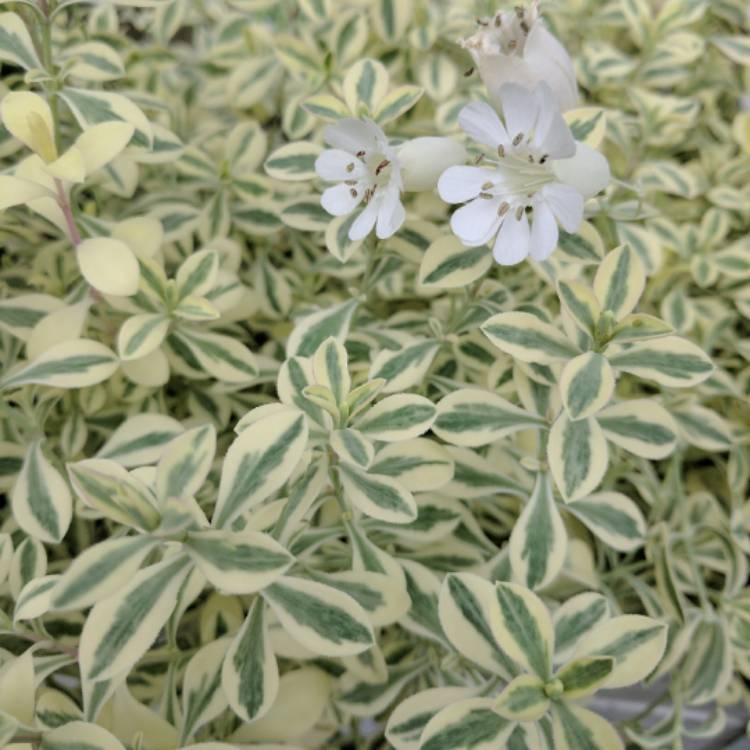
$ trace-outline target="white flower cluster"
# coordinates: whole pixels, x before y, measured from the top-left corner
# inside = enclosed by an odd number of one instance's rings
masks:
[[[561,112],[576,106],[578,95],[572,61],[560,42],[547,30],[536,3],[497,13],[492,19],[480,19],[478,32],[460,44],[471,54],[490,100],[473,102],[464,107],[458,118],[463,131],[481,148],[473,166],[465,166],[467,150],[455,140],[443,137],[422,137],[395,145],[374,121],[347,117],[327,127],[323,136],[329,147],[316,160],[316,171],[323,180],[339,183],[323,192],[322,205],[331,215],[340,216],[361,210],[349,229],[350,240],[363,240],[373,229],[380,240],[396,234],[406,218],[401,192],[437,189],[441,198],[449,204],[464,204],[452,214],[451,229],[466,247],[493,243],[493,255],[498,264],[513,265],[529,257],[537,261],[545,260],[556,248],[560,224],[567,232],[576,232],[583,218],[585,201],[606,187],[610,179],[609,164],[601,154],[582,143],[576,142]]]

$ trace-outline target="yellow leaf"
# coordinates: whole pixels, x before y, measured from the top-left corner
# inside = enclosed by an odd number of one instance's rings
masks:
[[[57,159],[57,151],[54,140],[54,125],[51,110],[46,101],[39,95],[29,92],[22,91],[8,93],[0,104],[0,114],[3,124],[10,133],[32,150],[39,154],[45,162],[49,163]]]

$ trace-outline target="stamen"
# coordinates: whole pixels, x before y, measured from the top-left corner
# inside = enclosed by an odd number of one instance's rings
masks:
[[[516,209],[515,216],[516,220],[519,221],[522,217],[523,216],[525,207],[524,206],[520,206]]]
[[[518,133],[514,138],[512,142],[514,146],[518,146],[521,142],[522,141],[524,136],[523,133]]]
[[[346,171],[348,172],[352,172],[354,170],[355,164],[353,163],[349,163],[346,167]]]
[[[525,8],[522,6],[515,6],[514,10],[516,14],[519,19],[523,19],[525,14]]]
[[[352,189],[351,187],[350,192],[351,197],[356,198],[358,194],[356,190],[353,187]]]
[[[493,183],[491,181],[487,181],[482,184],[481,189],[484,191],[491,189],[493,187]]]
[[[366,153],[364,150],[361,150],[357,152],[356,155],[360,159],[365,157]]]
[[[502,24],[502,17],[501,13],[498,12],[495,17],[494,20],[494,24],[496,28],[501,26]]]
[[[484,27],[488,26],[488,21],[485,19],[483,19],[477,18],[476,21],[477,24]]]
[[[390,163],[391,162],[387,159],[383,159],[378,165],[376,168],[375,173],[377,175],[379,175],[381,171],[387,167]]]
[[[530,29],[528,23],[524,20],[522,20],[519,25],[525,34],[528,34]]]
[[[491,199],[495,196],[487,192],[480,192],[478,197],[485,199]]]
[[[510,208],[510,204],[505,201],[500,204],[500,205],[498,209],[498,216],[503,217],[508,212]]]
[[[479,154],[474,160],[474,165],[478,165],[482,162],[484,158],[484,154]]]
[[[463,76],[467,78],[471,76],[474,72],[474,67],[469,67],[463,74]]]
[[[544,154],[540,159],[539,163],[541,164],[545,164],[547,161],[549,157],[549,155],[548,154]]]
[[[505,156],[505,148],[503,144],[499,144],[497,150],[499,157],[504,158]]]

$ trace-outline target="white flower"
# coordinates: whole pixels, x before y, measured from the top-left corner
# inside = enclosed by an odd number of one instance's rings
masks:
[[[438,188],[441,198],[450,203],[468,202],[452,214],[451,228],[466,246],[477,246],[488,243],[497,235],[492,252],[496,261],[504,265],[516,264],[529,256],[538,261],[546,259],[556,247],[558,239],[558,222],[567,232],[575,232],[581,224],[585,199],[594,195],[608,184],[610,176],[607,160],[596,151],[574,140],[546,84],[541,84],[533,91],[507,83],[499,92],[503,107],[504,123],[488,104],[480,102],[470,103],[460,112],[459,121],[468,136],[492,149],[497,159],[483,161],[486,166],[454,166],[447,169],[439,179]]]
[[[323,191],[321,202],[324,209],[335,217],[350,214],[363,202],[364,207],[350,227],[349,238],[354,241],[364,239],[375,227],[377,238],[384,239],[390,237],[400,228],[405,218],[405,211],[400,198],[402,190],[426,190],[434,187],[441,172],[449,166],[463,162],[467,156],[464,147],[452,139],[431,137],[417,138],[399,145],[392,145],[380,127],[370,120],[346,118],[326,127],[323,138],[332,148],[324,151],[316,160],[315,167],[318,174],[323,180],[340,183]]]
[[[462,41],[462,45],[471,55],[493,103],[499,107],[499,91],[505,83],[516,83],[531,88],[538,83],[545,82],[549,85],[561,110],[565,111],[575,107],[578,102],[577,84],[572,60],[560,42],[548,31],[539,15],[537,0],[528,8],[519,5],[514,11],[497,12],[492,19],[479,21],[480,28],[474,35]]]

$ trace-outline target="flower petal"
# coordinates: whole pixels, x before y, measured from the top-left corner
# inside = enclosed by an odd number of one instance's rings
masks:
[[[334,216],[341,216],[351,213],[356,207],[362,199],[364,191],[358,187],[351,186],[341,183],[325,190],[321,196],[321,205],[327,212]],[[355,190],[356,195],[352,195],[352,190]]]
[[[438,182],[438,191],[441,198],[448,203],[459,203],[476,198],[481,191],[482,185],[491,180],[493,172],[485,168],[472,166],[453,166],[444,171]]]
[[[498,264],[505,265],[514,265],[522,261],[529,255],[531,238],[528,219],[524,211],[520,219],[516,219],[515,213],[512,211],[507,214],[498,234],[493,249],[493,256]]]
[[[510,141],[508,134],[497,113],[490,105],[484,102],[478,101],[464,106],[458,117],[459,123],[466,134],[476,141],[495,149],[501,144],[506,144]]]
[[[545,83],[540,83],[534,91],[539,113],[534,132],[533,142],[537,148],[554,159],[566,159],[574,156],[576,151],[576,144],[569,127],[558,110],[558,106],[550,87]]]
[[[327,126],[324,130],[324,141],[333,147],[355,154],[361,150],[371,150],[382,145],[382,142],[387,140],[383,132],[375,123],[354,118],[345,118]]]
[[[394,186],[389,186],[380,201],[378,209],[376,231],[376,236],[380,239],[385,239],[393,235],[401,226],[405,219],[405,210],[401,202],[399,189]]]
[[[497,213],[501,200],[477,198],[454,212],[451,218],[451,228],[455,235],[467,246],[477,246],[487,243],[497,231],[501,221]]]
[[[378,214],[379,205],[375,200],[371,200],[359,214],[350,228],[348,236],[351,241],[358,241],[364,239],[372,230],[375,224]]]
[[[574,67],[571,59],[567,52],[560,42],[549,32],[541,21],[537,21],[532,27],[524,45],[523,59],[537,81],[545,81],[550,87],[561,111],[565,111],[576,107],[579,99]]]
[[[416,191],[429,190],[434,188],[442,172],[453,165],[462,164],[466,159],[467,153],[463,145],[450,138],[438,137],[420,137],[407,142],[400,147],[397,152],[404,190]]]
[[[332,181],[344,181],[363,177],[367,172],[365,165],[357,158],[348,152],[340,149],[329,149],[322,152],[315,161],[315,168],[317,173],[323,180]]]
[[[530,90],[515,84],[505,84],[500,91],[500,98],[502,102],[506,129],[511,140],[521,133],[526,137],[531,133],[537,119],[538,111],[538,103]]]
[[[570,233],[578,230],[583,218],[584,198],[574,187],[560,183],[553,183],[544,186],[541,191],[542,200],[546,202],[563,228]]]
[[[503,86],[509,83],[513,83],[532,88],[537,81],[529,65],[521,58],[516,55],[509,55],[494,53],[483,53],[477,61],[478,69],[481,79],[488,91],[490,102],[496,107],[498,111],[502,111],[502,103],[500,95]]]
[[[547,259],[555,249],[557,245],[559,234],[557,223],[552,211],[546,203],[541,202],[534,206],[531,233],[530,256],[537,261],[542,261]]]
[[[578,142],[576,146],[576,153],[572,158],[554,161],[552,168],[558,178],[562,182],[572,186],[586,198],[592,197],[602,190],[609,184],[611,177],[608,161],[601,153],[582,143]]]

